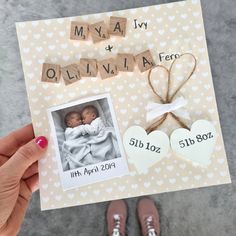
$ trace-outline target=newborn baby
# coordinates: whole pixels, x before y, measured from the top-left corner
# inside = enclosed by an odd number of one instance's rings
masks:
[[[97,108],[91,105],[89,105],[84,107],[81,113],[82,117],[82,120],[83,124],[81,129],[83,134],[96,135],[104,128],[105,128],[105,126],[102,120],[99,116],[99,114]]]
[[[106,127],[103,122],[96,107],[92,105],[86,105],[82,110],[80,114],[78,111],[73,111],[66,114],[65,119],[65,123],[67,127],[65,133],[66,140],[64,141],[62,149],[64,154],[65,164],[69,167],[66,169],[73,169],[84,166],[97,163],[119,157],[120,155],[116,137],[115,136],[114,127]]]
[[[79,112],[75,111],[70,111],[72,112],[67,113],[64,120],[67,127],[65,131],[65,136],[66,140],[70,139],[74,139],[74,138],[78,137],[78,133],[80,134],[80,132],[79,128],[82,124],[82,120],[81,115]],[[76,132],[77,130],[78,132]]]
[[[74,139],[82,135],[88,134],[91,135],[97,135],[105,126],[102,121],[102,120],[99,116],[99,115],[98,111],[96,107],[91,105],[89,105],[84,107],[81,113],[74,111],[67,113],[65,117],[65,123],[67,127],[65,131],[65,136],[66,140],[73,139]]]

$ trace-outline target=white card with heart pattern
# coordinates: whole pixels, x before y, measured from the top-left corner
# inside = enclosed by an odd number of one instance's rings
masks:
[[[44,135],[51,139],[52,135],[47,116],[47,109],[51,107],[92,96],[110,93],[118,126],[118,132],[122,137],[129,127],[136,125],[146,128],[149,124],[145,121],[146,107],[147,102],[159,102],[154,97],[147,80],[147,72],[141,73],[137,67],[133,72],[120,72],[116,77],[103,80],[99,77],[83,78],[71,85],[66,86],[62,81],[56,84],[42,84],[41,79],[42,63],[49,62],[65,66],[84,57],[94,58],[99,60],[114,57],[118,53],[129,53],[135,56],[144,50],[149,49],[156,63],[169,68],[174,59],[183,53],[192,52],[197,59],[197,67],[192,79],[181,91],[178,95],[182,95],[189,101],[185,108],[190,114],[193,121],[203,118],[213,122],[217,133],[217,138],[211,159],[211,164],[205,168],[196,168],[192,165],[193,161],[188,162],[169,149],[168,154],[156,158],[150,163],[144,163],[149,160],[146,154],[142,154],[142,161],[135,156],[131,158],[132,153],[123,156],[132,162],[141,161],[135,165],[130,163],[129,167],[130,175],[104,181],[74,189],[63,191],[60,180],[56,158],[56,149],[54,142],[50,141],[47,153],[39,162],[39,169],[41,209],[45,210],[93,203],[159,193],[224,184],[231,182],[219,119],[207,50],[200,0],[190,0],[167,4],[150,6],[133,9],[57,19],[50,19],[30,22],[20,22],[16,25],[20,48],[23,68],[35,135]],[[102,20],[109,26],[110,16],[121,16],[127,19],[127,33],[125,38],[111,37],[106,41],[94,45],[90,40],[83,42],[70,40],[68,34],[72,21],[84,21],[90,24]],[[180,84],[188,73],[190,60],[189,56],[186,60],[180,61],[173,67],[174,77],[172,85],[173,91]],[[161,69],[153,71],[152,80],[154,87],[165,97],[166,91],[166,71]],[[161,127],[169,135],[176,127],[176,121],[169,118]],[[135,28],[133,23],[141,24],[145,18],[148,23],[148,32],[142,28]],[[104,48],[108,44],[116,46],[114,56]],[[148,174],[137,174],[136,165],[140,170],[148,171]],[[181,39],[183,35],[188,35],[183,44]],[[59,129],[60,134],[64,135],[64,129]],[[109,125],[111,120],[106,120]]]

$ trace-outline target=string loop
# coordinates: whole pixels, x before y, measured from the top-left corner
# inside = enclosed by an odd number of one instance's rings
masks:
[[[164,104],[171,103],[175,97],[182,88],[190,79],[194,73],[196,69],[197,64],[197,60],[195,56],[193,54],[189,53],[184,53],[174,60],[171,64],[170,69],[167,69],[166,67],[162,65],[158,65],[149,70],[148,75],[148,83],[152,91],[156,96],[162,104]],[[170,95],[170,92],[173,75],[172,77],[172,70],[177,60],[186,55],[190,56],[194,59],[194,63],[193,67],[191,71],[185,80],[184,79],[173,93],[174,94]],[[151,76],[152,70],[158,68],[158,67],[164,69],[164,70],[167,74],[167,91],[164,99],[160,94],[159,96],[158,92],[155,89],[152,83]],[[181,118],[176,115],[172,112],[170,112],[163,114],[160,118],[154,121],[146,130],[147,134],[155,130],[162,125],[167,118],[169,113],[177,122],[183,128],[189,129],[189,128],[181,119]]]

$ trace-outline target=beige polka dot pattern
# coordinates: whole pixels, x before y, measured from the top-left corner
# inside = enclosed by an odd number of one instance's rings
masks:
[[[141,8],[83,16],[28,22],[17,23],[17,31],[30,108],[36,136],[43,133],[49,137],[49,148],[46,155],[40,162],[40,186],[41,206],[43,210],[130,197],[222,184],[230,182],[230,178],[219,121],[207,50],[200,3],[200,0],[190,0],[180,2]],[[147,84],[147,72],[140,73],[136,65],[134,72],[120,72],[116,77],[104,80],[99,77],[93,78],[84,78],[66,87],[62,80],[57,84],[40,82],[42,63],[47,62],[59,64],[63,66],[76,62],[82,57],[95,58],[99,60],[115,56],[117,52],[137,54],[147,49],[151,50],[155,62],[169,67],[171,61],[164,61],[160,62],[159,53],[169,54],[191,52],[197,57],[198,65],[195,74],[181,92],[188,101],[187,108],[191,116],[191,121],[186,122],[190,125],[197,119],[207,119],[212,121],[218,133],[217,141],[210,165],[207,169],[197,167],[177,157],[171,152],[160,162],[150,169],[147,174],[138,175],[132,163],[129,163],[130,175],[64,192],[61,188],[55,154],[55,147],[50,135],[49,121],[46,112],[47,108],[73,100],[98,94],[111,93],[121,136],[129,126],[136,125],[146,127],[145,116],[145,107],[148,101],[156,100]],[[108,24],[110,15],[126,17],[128,21],[126,38],[113,36],[108,40],[93,45],[91,38],[87,41],[73,41],[69,40],[70,22],[75,20],[91,23],[103,20]],[[190,63],[178,63],[174,75],[174,86],[184,78],[185,66]],[[159,92],[163,94],[166,88],[165,75],[157,74],[154,83]],[[160,129],[164,131],[169,135],[178,125],[169,117]],[[134,29],[134,18],[139,22],[148,22],[147,30],[141,29]],[[104,49],[109,44],[115,47],[111,53]]]

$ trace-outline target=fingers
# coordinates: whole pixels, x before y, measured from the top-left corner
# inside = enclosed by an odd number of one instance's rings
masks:
[[[39,176],[40,175],[36,174],[34,175],[29,178],[25,180],[26,183],[31,192],[32,193],[38,190],[39,186]]]
[[[1,155],[0,156],[0,167],[7,161],[9,160],[9,157]]]
[[[38,189],[38,174],[36,174],[25,180],[20,181],[19,192],[19,196],[17,193],[17,198],[14,202],[14,207],[10,214],[10,215],[7,220],[7,227],[6,231],[4,235],[18,235],[19,232],[29,203],[32,193]],[[1,229],[0,235],[2,235],[1,233]]]
[[[8,220],[8,228],[9,228],[13,231],[8,235],[16,235],[18,234],[25,216],[26,211],[28,207],[28,206],[32,193],[27,184],[25,181],[21,181],[20,184],[20,190],[19,195],[14,208]]]
[[[1,167],[3,171],[5,170],[7,174],[9,179],[17,179],[19,180],[23,175],[26,170],[35,162],[40,159],[41,156],[45,153],[48,142],[46,138],[44,136],[40,136],[36,139],[34,139],[29,142],[18,149],[14,155]]]
[[[23,177],[21,178],[26,179],[36,174],[37,172],[38,174],[38,162],[33,163],[28,169],[27,169],[23,175]],[[0,154],[0,167],[4,164],[9,160],[9,157],[1,156]]]
[[[21,146],[27,143],[34,138],[34,134],[32,124],[30,124],[9,134],[6,137],[0,138],[0,154],[5,156],[9,156],[9,157],[15,153]]]
[[[21,178],[26,179],[38,173],[38,162],[33,163],[28,169],[27,169],[23,175],[23,177]]]

